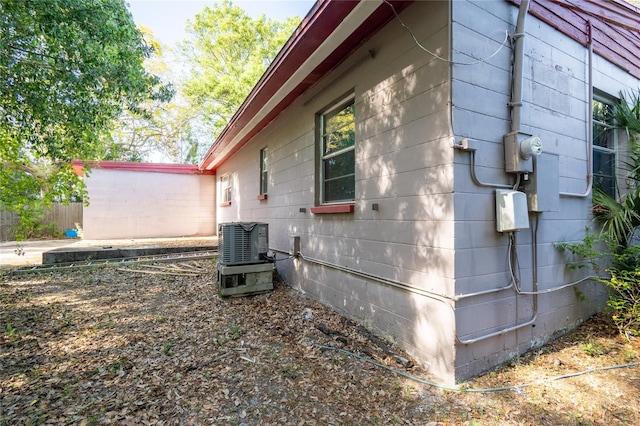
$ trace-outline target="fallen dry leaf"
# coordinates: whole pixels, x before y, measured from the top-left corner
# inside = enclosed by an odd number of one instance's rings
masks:
[[[0,425],[42,424],[195,425],[348,425],[400,424],[417,425],[621,425],[640,424],[640,368],[609,370],[535,385],[517,390],[476,394],[446,391],[405,378],[340,351],[323,349],[316,345],[332,346],[429,381],[428,373],[413,365],[409,356],[354,322],[278,283],[270,293],[224,300],[217,296],[213,261],[202,261],[180,264],[96,269],[14,276],[5,273],[0,280]],[[473,388],[498,388],[603,366],[640,361],[640,341],[622,339],[604,314],[588,322],[576,332],[465,384]]]

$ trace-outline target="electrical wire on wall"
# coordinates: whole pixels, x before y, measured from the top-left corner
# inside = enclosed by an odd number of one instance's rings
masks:
[[[562,290],[566,288],[572,287],[583,282],[591,280],[599,280],[600,277],[593,275],[589,275],[578,280],[542,290],[536,290],[539,286],[537,272],[538,268],[537,249],[537,237],[539,226],[539,217],[537,214],[535,217],[534,225],[531,229],[532,245],[532,257],[533,283],[536,288],[534,291],[522,291],[519,280],[514,280],[514,288],[517,293],[523,295],[536,295],[547,294]],[[513,265],[509,264],[513,278],[515,269],[519,269],[519,265]]]
[[[498,54],[502,50],[509,40],[509,36],[508,31],[505,31],[505,38],[497,50],[487,57],[482,59],[478,59],[473,62],[461,62],[451,61],[450,59],[444,58],[433,52],[421,44],[409,26],[406,25],[397,12],[394,6],[387,0],[383,0],[383,2],[390,6],[396,18],[402,27],[406,29],[418,47],[436,59],[450,64],[467,66],[480,64],[486,62]]]

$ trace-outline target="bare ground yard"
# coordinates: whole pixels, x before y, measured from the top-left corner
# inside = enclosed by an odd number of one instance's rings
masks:
[[[271,425],[371,425],[380,424],[451,425],[640,425],[640,366],[600,370],[556,380],[550,379],[587,370],[640,362],[640,341],[621,338],[605,315],[596,316],[573,333],[462,386],[467,389],[500,388],[478,393],[445,390],[411,379],[364,361],[369,359],[429,381],[428,373],[415,366],[408,369],[400,351],[382,342],[351,321],[279,284],[271,293],[222,301],[217,297],[214,282],[215,269],[211,260],[142,269],[140,265],[123,270],[113,266],[87,270],[13,276],[4,271],[0,283],[0,425],[44,424]],[[327,345],[359,355],[360,359],[338,350],[322,348],[317,345]],[[529,382],[530,386],[500,390]]]

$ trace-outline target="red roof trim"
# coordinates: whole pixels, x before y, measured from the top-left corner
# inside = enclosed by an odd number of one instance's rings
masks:
[[[73,160],[73,166],[74,170],[79,176],[83,176],[83,170],[85,167],[91,169],[102,169],[128,171],[181,174],[215,175],[214,171],[204,170],[200,170],[197,165],[189,164],[176,164],[154,163],[121,162],[111,161],[89,161]]]
[[[350,13],[358,5],[359,1],[318,1],[283,48],[240,108],[233,116],[221,134],[210,148],[199,166],[204,169],[214,164],[213,170],[229,158],[257,134],[299,96],[338,65],[352,52],[375,33],[394,16],[390,6],[383,3],[339,46],[275,107],[256,125],[223,157],[216,157],[224,150],[259,111],[262,107],[316,50]],[[397,12],[407,7],[414,0],[391,0]]]
[[[592,44],[594,52],[627,71],[636,78],[640,78],[640,9],[621,0],[532,0],[529,9],[530,14],[534,16],[585,46],[589,45],[589,25],[592,25]],[[521,0],[507,0],[519,6]]]

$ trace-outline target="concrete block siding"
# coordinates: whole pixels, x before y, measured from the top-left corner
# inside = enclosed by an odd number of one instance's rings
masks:
[[[373,49],[376,57],[353,68],[353,61],[347,60],[311,93],[305,94],[248,145],[217,169],[218,177],[229,172],[240,178],[234,196],[239,207],[218,207],[218,221],[265,219],[270,223],[270,246],[288,252],[290,234],[301,235],[301,252],[307,256],[448,295],[454,288],[452,158],[448,103],[449,91],[448,66],[420,50],[400,25],[389,25],[351,56],[358,59]],[[454,341],[452,332],[453,310],[446,303],[301,260],[278,261],[278,269],[288,282],[394,340],[432,366],[435,374],[452,370]],[[354,214],[312,215],[309,209],[315,205],[315,114],[352,89],[356,93],[356,204]],[[440,2],[418,2],[414,7],[419,13],[402,14],[423,44],[445,54],[448,46],[447,4]],[[256,200],[259,179],[258,150],[268,146],[270,160],[269,195],[266,201]],[[372,203],[378,204],[378,211],[372,210]]]
[[[215,176],[190,174],[161,173],[94,168],[85,180],[91,203],[83,209],[83,238],[91,240],[127,238],[149,238],[215,235]]]
[[[594,303],[582,303],[572,288],[540,296],[518,295],[511,289],[470,298],[463,295],[504,287],[510,284],[508,237],[495,231],[495,188],[478,186],[471,179],[469,154],[451,148],[462,138],[471,138],[476,147],[476,172],[483,183],[512,184],[515,179],[504,172],[503,135],[509,131],[512,51],[509,41],[503,45],[506,31],[513,34],[518,8],[508,1],[416,1],[399,15],[423,46],[443,58],[453,57],[454,65],[422,50],[395,18],[326,76],[297,99],[254,138],[217,169],[217,176],[232,175],[233,189],[231,206],[216,205],[217,222],[260,220],[269,223],[271,249],[288,254],[290,234],[300,236],[302,257],[277,262],[278,271],[289,283],[395,341],[444,382],[463,380],[544,342],[588,316],[605,298],[601,287],[589,282],[577,288]],[[540,213],[535,252],[531,231],[520,231],[516,238],[522,289],[531,292],[535,275],[541,290],[581,278],[565,268],[566,260],[555,247],[555,242],[580,240],[590,220],[590,198],[576,196],[586,190],[589,103],[587,49],[529,15],[525,43],[525,65],[521,130],[541,137],[546,151],[558,156],[558,188],[575,196],[560,197],[556,211]],[[353,91],[356,105],[356,196],[353,214],[311,214],[311,208],[317,205],[315,114]],[[622,88],[637,86],[637,79],[594,55],[594,87],[615,96]],[[269,148],[268,199],[259,201],[259,150]],[[459,342],[533,320],[531,325],[468,345]],[[368,278],[347,271],[364,272]]]
[[[540,136],[545,151],[560,155],[558,175],[560,192],[583,194],[587,186],[587,137],[591,119],[589,115],[588,52],[586,48],[533,17],[528,15],[526,23],[522,120],[521,131]],[[509,283],[507,237],[495,232],[493,188],[476,187],[471,180],[466,154],[462,153],[456,160],[455,182],[456,194],[455,222],[456,295],[503,287]],[[484,176],[493,176],[488,182],[505,183],[509,178],[503,173],[504,159],[501,144],[497,144],[508,129],[510,112],[506,105],[510,92],[503,79],[477,77],[483,68],[492,67],[492,76],[509,74],[511,57],[497,55],[481,67],[453,65],[453,126],[456,139],[467,137],[477,141],[477,166]],[[529,327],[469,345],[459,345],[456,351],[456,377],[460,379],[479,372],[544,342],[561,330],[575,326],[605,300],[603,289],[591,282],[576,287],[591,303],[582,302],[572,287],[537,298],[537,320]],[[565,257],[554,247],[556,242],[581,240],[590,221],[591,197],[561,197],[557,211],[541,213],[537,235],[537,278],[539,289],[543,290],[576,280],[582,276],[567,270]],[[456,326],[458,334],[480,335],[524,322],[533,317],[533,295],[516,296],[513,291],[506,291],[489,298],[468,299],[456,306]],[[464,51],[466,45],[485,44],[493,47],[500,36],[496,28],[508,27],[513,31],[517,9],[507,2],[453,2],[454,52]],[[594,88],[602,90],[614,97],[626,87],[634,87],[638,82],[622,70],[594,55]],[[523,291],[533,290],[532,240],[531,231],[518,232],[518,255]],[[490,3],[491,12],[487,20],[477,18]],[[468,57],[458,53],[455,61],[468,61]]]

